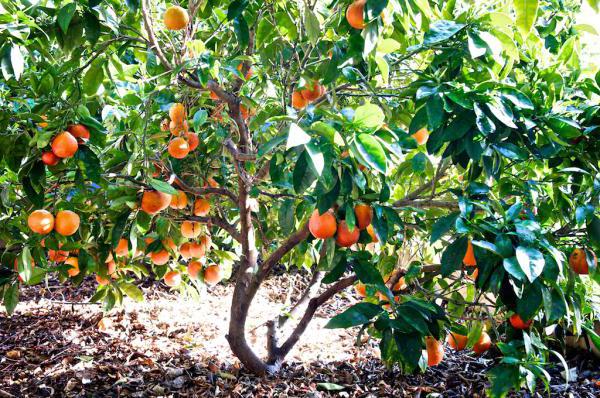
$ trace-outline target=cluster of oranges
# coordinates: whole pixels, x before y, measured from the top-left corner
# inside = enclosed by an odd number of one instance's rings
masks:
[[[170,120],[165,119],[161,125],[161,130],[166,131],[170,131],[174,138],[170,142],[168,146],[168,152],[173,158],[182,159],[186,157],[190,152],[195,150],[199,144],[199,139],[196,133],[189,131],[189,125],[186,119],[186,110],[184,105],[180,103],[174,103],[169,110],[169,116]]]
[[[313,82],[311,87],[310,84],[299,90],[295,90],[292,94],[291,101],[292,106],[296,109],[302,109],[322,96],[326,93],[325,87],[317,82]]]
[[[317,209],[313,212],[309,220],[309,230],[314,237],[318,239],[327,239],[336,236],[336,243],[342,247],[349,247],[358,242],[360,235],[360,230],[366,229],[374,242],[378,241],[371,224],[373,217],[373,210],[369,205],[363,204],[357,204],[354,208],[356,223],[355,227],[351,231],[345,220],[340,221],[339,226],[332,210],[327,211],[321,215]]]
[[[58,164],[61,159],[73,157],[79,148],[79,144],[87,141],[90,137],[90,133],[87,127],[81,124],[73,124],[68,126],[67,130],[56,135],[51,142],[51,150],[42,153],[42,159],[43,163],[49,166],[54,166]],[[47,127],[47,122],[43,124]]]

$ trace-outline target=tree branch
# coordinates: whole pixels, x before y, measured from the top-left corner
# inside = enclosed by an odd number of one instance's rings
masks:
[[[213,224],[224,230],[230,234],[235,240],[240,241],[240,234],[237,230],[234,225],[231,224],[224,219],[218,216],[205,217],[199,216],[187,216],[181,219],[182,220],[196,221],[207,224]]]
[[[264,261],[258,274],[257,279],[261,281],[266,277],[273,266],[278,263],[281,259],[285,255],[301,242],[306,239],[309,235],[308,223],[306,223],[297,231],[292,235],[285,241]]]
[[[393,207],[404,207],[427,208],[443,208],[453,210],[457,210],[460,208],[456,202],[450,201],[433,200],[429,199],[419,200],[402,199],[393,203]]]

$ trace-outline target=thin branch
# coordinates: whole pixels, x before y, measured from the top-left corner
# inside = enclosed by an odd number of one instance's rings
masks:
[[[262,265],[257,279],[261,281],[266,277],[273,266],[278,263],[281,259],[285,255],[301,242],[306,239],[309,235],[308,223],[306,223],[297,231],[292,235],[285,241],[264,261]]]
[[[224,219],[218,216],[205,217],[199,216],[186,216],[183,220],[197,221],[203,223],[211,223],[215,225],[229,233],[233,238],[239,242],[241,238],[240,239],[240,234],[237,230],[234,225],[231,224]]]
[[[426,199],[422,200],[410,200],[402,199],[394,202],[393,207],[404,207],[427,208],[443,208],[453,210],[458,210],[459,208],[458,203],[451,201],[447,201]]]

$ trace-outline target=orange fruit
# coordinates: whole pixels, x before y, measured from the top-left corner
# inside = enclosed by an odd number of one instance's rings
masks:
[[[205,254],[206,248],[204,245],[196,242],[191,242],[189,248],[189,253],[191,258],[203,258]]]
[[[199,144],[199,138],[197,134],[193,132],[188,132],[187,134],[186,132],[186,137],[190,151],[194,151],[198,146]]]
[[[367,295],[366,290],[366,286],[360,282],[355,285],[354,286],[355,291],[358,296],[362,297],[366,297]]]
[[[165,248],[167,248],[176,253],[177,251],[177,246],[173,240],[172,238],[167,238],[163,240],[162,239],[162,243]]]
[[[72,277],[77,276],[80,272],[78,261],[78,257],[70,257],[66,259],[64,263],[71,266],[71,268],[67,270],[68,275]]]
[[[587,261],[586,252],[583,248],[576,248],[571,254],[569,258],[569,264],[573,271],[578,274],[589,274],[589,265]],[[594,265],[597,266],[597,258],[594,252],[591,252]]]
[[[474,344],[473,349],[473,350],[477,355],[481,355],[491,347],[491,340],[489,336],[486,332],[482,332],[482,333],[478,341]]]
[[[309,229],[311,233],[315,238],[320,239],[325,239],[333,237],[337,229],[337,225],[335,217],[331,211],[327,211],[321,215],[316,208],[309,219]]]
[[[317,82],[313,82],[312,88],[311,86],[307,86],[302,90],[300,92],[303,98],[309,103],[314,101],[320,97],[325,94],[325,88]]]
[[[115,250],[116,255],[122,257],[127,256],[129,253],[128,241],[126,239],[122,238],[119,241],[117,246]]]
[[[67,127],[67,131],[74,137],[83,140],[89,140],[90,136],[90,134],[89,130],[85,125],[79,124],[75,124]]]
[[[302,109],[306,107],[308,103],[308,102],[302,95],[299,91],[295,91],[292,93],[291,104],[295,109]]]
[[[47,120],[48,120],[47,116],[45,115],[40,115],[41,119],[45,121],[37,123],[37,126],[41,128],[47,128],[48,126]]]
[[[373,210],[369,205],[365,204],[357,204],[354,208],[356,219],[356,223],[359,229],[362,230],[366,228],[371,224],[373,216]]]
[[[110,277],[111,274],[114,278],[117,270],[117,266],[114,260],[110,259],[112,260],[106,262],[107,266],[107,273]]]
[[[467,249],[463,259],[463,264],[466,266],[476,266],[477,264],[474,253],[473,245],[472,245],[471,241],[468,241]]]
[[[350,247],[358,241],[360,234],[360,230],[356,225],[352,231],[350,231],[344,219],[339,223],[339,227],[337,229],[336,241],[339,246],[346,247]]]
[[[410,136],[412,137],[417,141],[418,145],[422,145],[426,143],[428,139],[429,135],[429,133],[427,129],[423,127],[413,134]]]
[[[184,191],[178,190],[176,195],[172,195],[171,197],[170,204],[169,206],[174,209],[183,209],[187,206],[188,202],[188,200],[187,196]]]
[[[209,214],[210,208],[210,203],[206,200],[202,198],[198,198],[194,203],[194,209],[193,214],[196,216],[205,216]]]
[[[167,208],[171,201],[171,195],[158,191],[145,191],[142,197],[141,206],[142,210],[148,214],[153,215]]]
[[[63,210],[56,213],[55,224],[55,228],[56,232],[64,236],[70,236],[76,233],[79,227],[80,223],[80,218],[78,214],[72,211],[68,210]]]
[[[181,233],[183,237],[190,239],[194,239],[198,237],[200,235],[201,231],[201,225],[199,222],[186,220],[181,225]]]
[[[162,265],[166,264],[169,260],[170,259],[170,255],[168,251],[164,249],[161,250],[156,252],[152,252],[150,255],[150,258],[153,263],[157,265]]]
[[[346,18],[348,22],[353,28],[358,29],[362,29],[366,26],[364,20],[364,9],[366,0],[356,0],[347,8],[346,13]]]
[[[379,242],[379,241],[375,233],[374,228],[372,225],[373,224],[369,224],[366,229],[373,242],[375,243]]]
[[[213,188],[218,188],[219,186],[218,182],[217,182],[212,176],[207,178],[208,185]]]
[[[246,80],[250,79],[253,74],[253,71],[251,67],[249,67],[247,72],[246,72],[245,76],[244,76]],[[241,64],[238,64],[237,69],[240,73],[243,73],[242,68],[243,70],[243,63],[239,63]]]
[[[449,346],[455,350],[458,351],[462,350],[466,347],[468,339],[468,336],[463,335],[453,332],[452,332],[447,335],[447,339],[446,340]]]
[[[212,240],[210,236],[211,235],[204,235],[200,237],[200,244],[204,246],[205,250],[210,249],[211,243],[212,245]]]
[[[164,23],[166,28],[170,30],[180,30],[185,29],[189,22],[189,16],[187,12],[184,8],[177,6],[170,6],[165,12],[163,18]]]
[[[254,115],[254,111],[241,104],[240,107],[240,112],[244,120],[248,120],[249,117]]]
[[[174,158],[179,159],[183,159],[189,154],[190,148],[188,143],[183,137],[179,137],[174,139],[169,143],[168,148],[168,153]]]
[[[528,329],[530,326],[532,322],[532,320],[525,322],[519,315],[515,313],[509,318],[510,324],[511,324],[513,328],[520,330]]]
[[[60,160],[60,158],[56,156],[53,152],[49,151],[43,153],[41,158],[43,163],[49,166],[55,166]]]
[[[181,275],[179,272],[175,271],[170,271],[165,274],[163,279],[164,279],[165,284],[170,287],[176,287],[180,285],[182,281]]]
[[[407,285],[404,277],[401,277],[394,285],[391,290],[394,292],[402,291],[403,290],[407,288]]]
[[[191,243],[187,242],[181,245],[179,249],[179,253],[180,253],[183,259],[187,260],[191,258],[192,258],[191,249]]]
[[[169,122],[169,130],[173,136],[178,136],[184,131],[184,127],[183,124],[179,124],[173,121]]]
[[[426,338],[426,348],[428,356],[428,366],[435,366],[442,362],[444,355],[444,348],[442,343],[430,336]]]
[[[77,139],[67,131],[58,134],[52,141],[51,146],[52,151],[57,157],[62,158],[69,158],[73,156],[78,150],[78,146]]]
[[[101,277],[101,276],[97,274],[95,278],[98,284],[102,285],[104,286],[109,284],[110,283],[109,279]]]
[[[48,258],[50,261],[57,262],[63,262],[67,259],[69,255],[68,251],[61,250],[57,250],[49,249],[48,252]]]
[[[182,125],[185,119],[185,106],[181,103],[175,103],[170,107],[169,112],[169,116],[172,122],[176,123],[177,124]]]
[[[213,286],[220,282],[223,278],[223,273],[221,269],[218,265],[212,265],[208,267],[207,267],[204,272],[204,282],[209,285]]]
[[[35,210],[29,215],[27,220],[29,228],[35,233],[44,234],[44,235],[50,233],[54,229],[55,223],[55,218],[51,213],[46,210]]]
[[[188,274],[191,279],[197,279],[202,269],[202,264],[198,261],[192,261],[187,265],[187,270]]]

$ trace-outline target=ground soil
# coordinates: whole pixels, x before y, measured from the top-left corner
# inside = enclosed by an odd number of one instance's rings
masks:
[[[443,364],[416,375],[402,375],[397,367],[387,368],[379,361],[376,341],[366,341],[359,347],[355,346],[356,330],[331,330],[323,328],[328,318],[357,301],[350,288],[321,309],[277,376],[257,377],[245,372],[230,352],[225,338],[232,287],[221,285],[204,292],[198,300],[183,297],[155,284],[146,282],[143,288],[146,298],[142,304],[126,300],[125,305],[104,314],[100,305],[82,304],[94,293],[95,283],[90,280],[77,287],[50,281],[46,288],[30,287],[22,289],[21,300],[12,318],[0,313],[0,397],[68,396],[72,397],[105,396],[172,396],[190,397],[221,396],[244,397],[267,396],[418,397],[483,397],[488,383],[484,373],[496,362],[490,356],[476,357],[466,352],[454,353],[448,350]],[[278,314],[287,297],[305,284],[301,275],[282,275],[269,280],[256,298],[248,321],[249,340],[260,354],[264,354],[264,323]],[[558,366],[552,365],[548,368],[552,378],[550,391],[545,393],[543,386],[531,396],[574,397],[600,397],[600,364],[586,353],[576,353],[567,360],[577,376],[573,382],[565,384]],[[513,396],[528,396],[526,392],[518,392]]]

